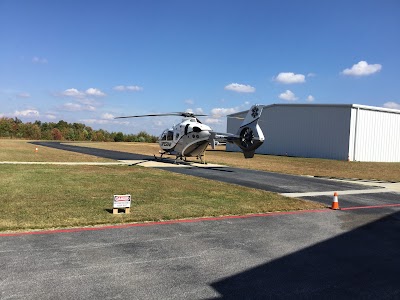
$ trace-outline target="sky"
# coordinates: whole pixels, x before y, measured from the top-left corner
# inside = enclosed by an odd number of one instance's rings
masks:
[[[176,117],[113,119],[118,116],[187,111],[209,115],[199,119],[218,131],[226,132],[226,115],[247,109],[254,104],[294,103],[327,104],[357,104],[400,109],[400,0],[334,0],[330,1],[270,0],[205,0],[201,1],[179,0],[108,0],[59,0],[0,0],[0,117],[16,117],[26,122],[56,122],[60,120],[83,123],[93,128],[134,134],[142,130],[158,136],[164,129],[181,120]]]

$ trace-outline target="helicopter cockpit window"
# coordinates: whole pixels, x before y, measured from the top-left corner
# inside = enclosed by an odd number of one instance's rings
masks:
[[[161,140],[167,140],[167,131],[165,131],[162,133]]]
[[[173,140],[173,131],[168,131],[167,136],[167,140]]]

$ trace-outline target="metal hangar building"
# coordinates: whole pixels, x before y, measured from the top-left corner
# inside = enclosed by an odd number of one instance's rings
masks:
[[[354,104],[340,104],[336,105],[322,104],[274,104],[264,106],[259,123],[265,137],[265,141],[255,152],[260,154],[283,155],[300,157],[321,158],[355,161],[388,162],[400,162],[400,110],[390,109]],[[247,111],[228,115],[227,132],[236,133]],[[238,146],[231,144],[227,144],[227,151],[239,151]]]

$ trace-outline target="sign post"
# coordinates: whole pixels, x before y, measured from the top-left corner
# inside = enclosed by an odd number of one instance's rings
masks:
[[[118,214],[118,209],[123,209],[125,210],[125,214],[129,214],[130,213],[131,199],[131,195],[129,194],[125,194],[127,195],[114,195],[113,208],[113,214]]]

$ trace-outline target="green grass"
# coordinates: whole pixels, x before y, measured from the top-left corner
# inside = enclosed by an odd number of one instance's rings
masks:
[[[317,203],[284,197],[277,194],[198,178],[174,174],[164,171],[139,167],[117,166],[60,166],[38,165],[25,166],[17,165],[3,165],[0,170],[0,213],[2,217],[0,223],[0,231],[15,230],[39,229],[86,226],[101,224],[112,224],[130,222],[154,221],[209,216],[232,215],[320,208],[324,206]],[[132,194],[131,214],[112,215],[113,194]]]

